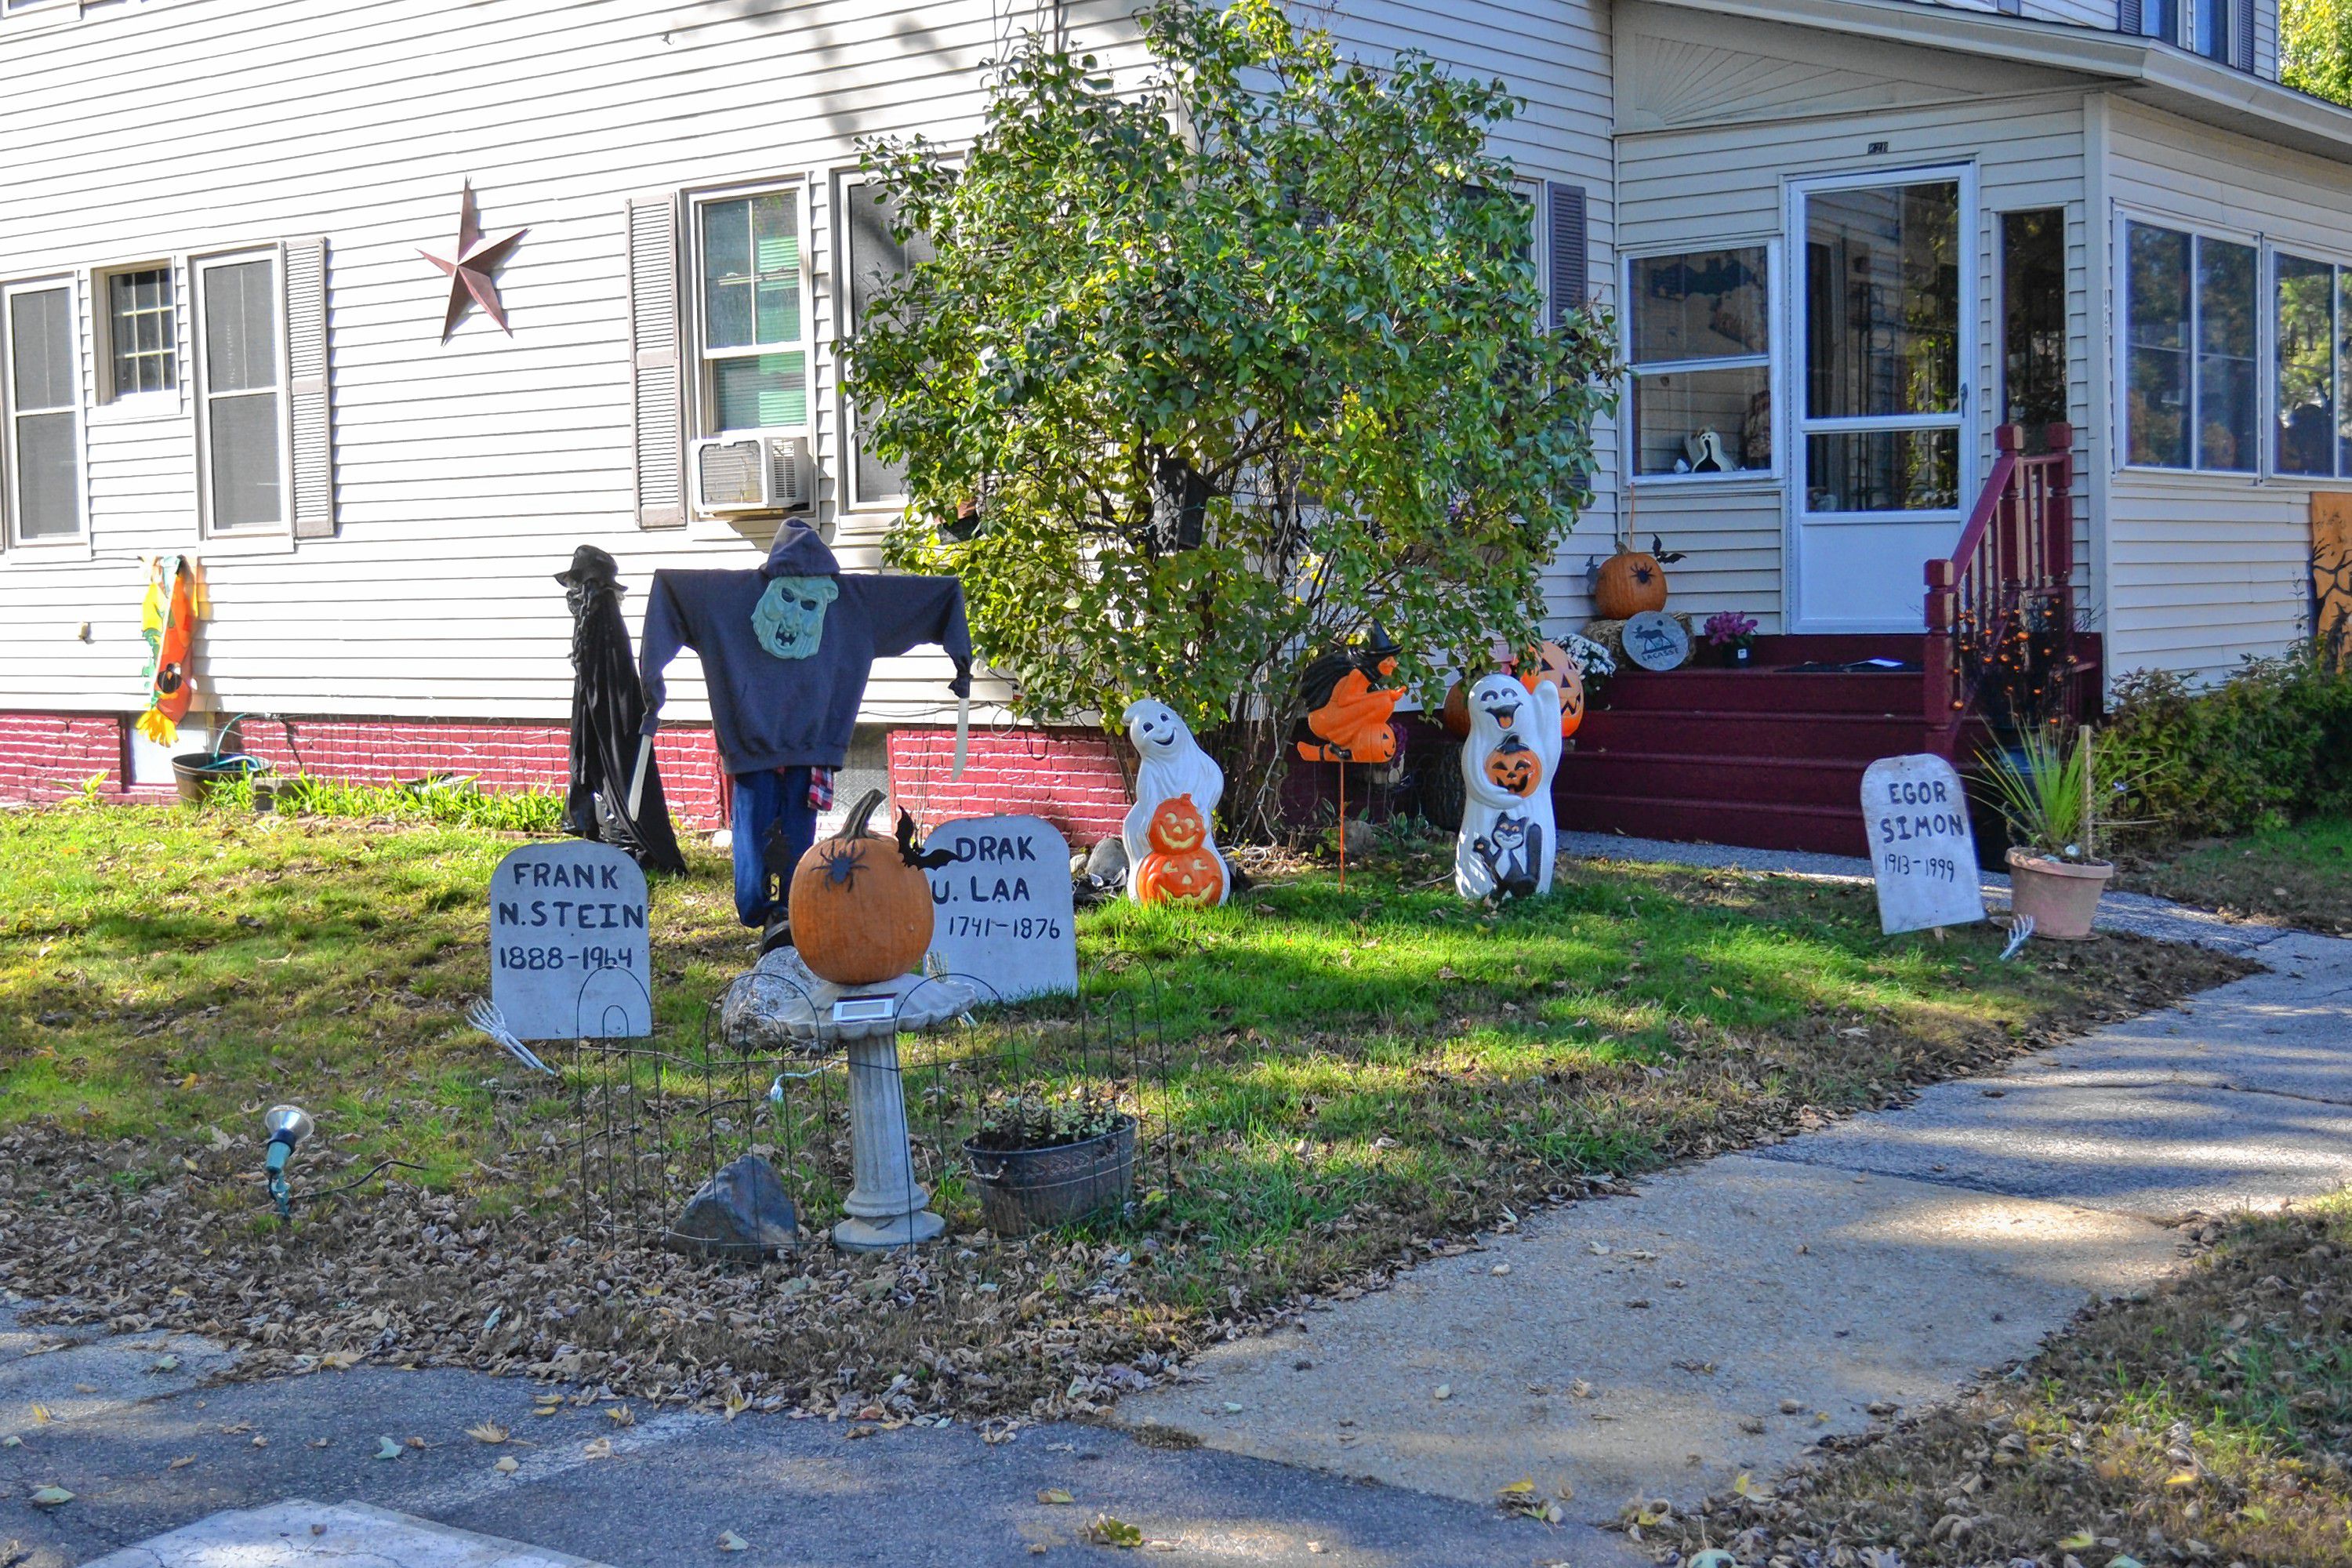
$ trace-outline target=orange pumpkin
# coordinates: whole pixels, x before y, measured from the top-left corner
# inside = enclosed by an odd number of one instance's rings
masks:
[[[1663,609],[1668,598],[1665,571],[1655,555],[1647,552],[1622,550],[1601,565],[1592,595],[1597,614],[1604,619],[1622,620],[1645,611]]]
[[[1485,771],[1489,781],[1508,793],[1522,798],[1532,796],[1540,782],[1540,761],[1536,752],[1515,738],[1508,738],[1486,759]]]
[[[1189,795],[1178,795],[1162,801],[1146,826],[1152,851],[1145,856],[1136,874],[1142,902],[1185,902],[1212,907],[1221,901],[1225,882],[1222,860],[1207,845],[1208,826]]]
[[[1466,700],[1466,685],[1457,679],[1449,688],[1440,711],[1440,722],[1446,732],[1457,740],[1466,738],[1470,729]]]
[[[1580,725],[1585,707],[1585,694],[1581,674],[1573,659],[1557,644],[1547,640],[1518,663],[1520,668],[1533,662],[1534,671],[1519,675],[1522,685],[1532,694],[1538,683],[1549,681],[1559,690],[1561,704],[1561,735],[1564,740],[1573,735]]]
[[[881,789],[869,790],[851,812],[839,833],[814,844],[795,867],[789,895],[793,942],[811,973],[843,985],[877,984],[907,974],[921,962],[932,938],[934,919],[931,888],[919,867],[909,863],[894,839],[867,830],[870,818],[884,797]]]

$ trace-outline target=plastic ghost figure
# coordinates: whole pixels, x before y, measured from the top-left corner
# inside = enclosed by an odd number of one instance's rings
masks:
[[[1457,892],[1465,899],[1475,901],[1544,894],[1551,886],[1556,839],[1550,788],[1562,749],[1559,687],[1538,680],[1532,692],[1509,675],[1491,674],[1480,679],[1466,694],[1469,731],[1461,752],[1466,799],[1455,854]]]
[[[1167,704],[1146,699],[1132,703],[1122,716],[1139,757],[1135,804],[1123,820],[1121,837],[1130,866],[1139,868],[1129,879],[1129,894],[1138,903],[1160,901],[1179,892],[1178,883],[1140,874],[1146,861],[1156,853],[1153,827],[1162,805],[1184,798],[1200,827],[1198,847],[1183,851],[1186,858],[1203,854],[1218,871],[1213,895],[1192,900],[1207,905],[1222,904],[1230,890],[1233,875],[1209,828],[1224,785],[1221,768],[1202,750],[1184,721]],[[1190,837],[1181,811],[1160,826],[1161,836]]]
[[[839,585],[834,578],[823,576],[780,576],[772,579],[753,610],[752,624],[761,646],[780,659],[804,659],[814,654],[821,644],[825,610],[839,595]]]

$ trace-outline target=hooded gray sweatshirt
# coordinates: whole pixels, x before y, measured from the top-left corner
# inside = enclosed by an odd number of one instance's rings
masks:
[[[701,659],[719,747],[730,773],[800,765],[841,767],[872,663],[925,644],[939,644],[955,663],[954,694],[969,696],[971,650],[961,584],[954,577],[842,574],[831,551],[807,524],[788,521],[780,531],[766,563],[757,570],[658,570],[654,574],[641,649],[641,676],[648,709],[642,732],[655,734],[667,693],[663,672],[680,647],[693,647]]]

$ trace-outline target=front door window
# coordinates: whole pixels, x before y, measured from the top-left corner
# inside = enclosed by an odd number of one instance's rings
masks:
[[[1796,490],[1801,622],[1823,630],[1894,630],[1919,625],[1923,561],[1953,541],[1967,489],[1967,302],[1972,287],[1964,252],[1963,180],[1956,175],[1805,189],[1798,195],[1796,219],[1805,245],[1800,341],[1803,346],[1803,392],[1797,417],[1801,474]]]

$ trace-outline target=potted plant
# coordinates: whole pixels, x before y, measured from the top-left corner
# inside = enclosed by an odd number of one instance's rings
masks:
[[[1136,1119],[1106,1101],[1083,1096],[1058,1100],[1032,1093],[1003,1097],[984,1108],[980,1130],[961,1147],[979,1191],[985,1222],[1001,1236],[1013,1236],[1053,1227],[1128,1202],[1133,1192]]]
[[[2100,833],[2119,825],[2101,821],[2100,760],[2093,730],[2084,725],[2070,741],[2058,727],[2038,726],[2023,732],[2015,747],[1989,753],[1985,771],[2016,843],[2004,857],[2011,868],[2013,912],[2032,918],[2035,935],[2066,942],[2088,937],[2102,893],[2116,868],[2098,855]]]
[[[1735,611],[1722,611],[1711,616],[1704,625],[1703,633],[1707,643],[1714,648],[1724,664],[1732,668],[1746,668],[1751,663],[1754,639],[1759,624],[1752,617]]]

